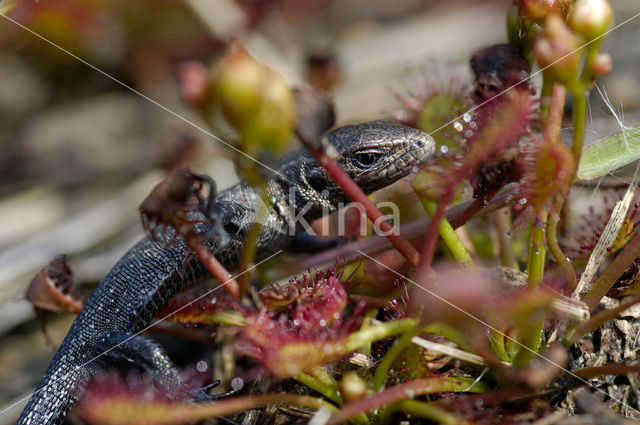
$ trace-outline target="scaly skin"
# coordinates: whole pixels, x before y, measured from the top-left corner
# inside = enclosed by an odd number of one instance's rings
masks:
[[[144,329],[169,298],[184,288],[209,275],[193,254],[188,256],[184,241],[179,239],[169,247],[147,237],[138,243],[121,258],[94,291],[70,329],[31,399],[18,420],[17,424],[60,424],[91,378],[99,369],[106,368],[115,361],[133,361],[153,374],[159,383],[167,388],[175,387],[180,379],[164,351],[156,342],[134,334]],[[410,173],[413,168],[422,164],[436,150],[433,140],[423,132],[381,121],[375,121],[341,128],[325,134],[326,141],[337,149],[337,161],[365,192],[370,193],[394,182]],[[278,170],[282,176],[268,181],[268,215],[257,240],[257,261],[261,260],[291,244],[296,233],[303,230],[296,217],[304,218],[308,222],[334,211],[341,202],[349,202],[345,195],[307,151],[298,151],[283,157]],[[223,246],[210,242],[211,252],[230,270],[237,268],[245,237],[255,219],[260,199],[251,187],[241,183],[219,194],[213,208],[213,216],[220,220],[230,240]]]

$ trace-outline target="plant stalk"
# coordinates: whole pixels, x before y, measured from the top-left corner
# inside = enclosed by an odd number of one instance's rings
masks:
[[[445,244],[449,249],[457,262],[464,267],[475,269],[474,263],[469,253],[462,243],[447,219],[443,215],[438,228],[440,236]],[[429,216],[433,218],[437,209],[437,205],[432,201],[425,199],[420,199],[423,207]]]
[[[544,228],[547,218],[547,211],[541,211],[537,217],[537,222],[532,225],[530,231],[530,240],[527,272],[528,276],[529,288],[535,288],[539,286],[543,279],[546,253],[546,249],[544,243]]]

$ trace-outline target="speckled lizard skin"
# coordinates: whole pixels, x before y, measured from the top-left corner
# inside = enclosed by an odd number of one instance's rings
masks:
[[[147,326],[169,297],[208,274],[195,257],[187,254],[183,241],[179,239],[172,246],[166,246],[147,237],[130,249],[110,271],[88,299],[82,311],[74,322],[37,388],[18,420],[17,424],[60,424],[91,378],[99,369],[106,368],[115,361],[133,361],[153,374],[159,383],[169,388],[180,380],[177,373],[162,348],[152,340],[135,334]],[[396,181],[424,162],[436,150],[433,140],[423,132],[382,121],[374,121],[340,128],[326,134],[324,139],[336,149],[338,164],[369,194]],[[348,202],[345,195],[306,151],[298,151],[284,156],[278,169],[280,176],[268,182],[269,213],[257,241],[257,260],[265,258],[290,244],[301,226],[291,219],[302,216],[309,222],[335,210],[340,202]],[[219,218],[230,240],[223,247],[210,243],[211,252],[230,270],[236,269],[246,233],[255,219],[258,196],[252,188],[241,183],[219,194],[213,209],[213,216]]]

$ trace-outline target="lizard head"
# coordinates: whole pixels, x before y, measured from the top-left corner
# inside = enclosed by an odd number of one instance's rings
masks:
[[[387,186],[406,176],[413,170],[422,165],[435,151],[435,142],[428,134],[419,130],[384,121],[374,121],[360,124],[344,126],[326,133],[323,137],[322,142],[326,151],[341,167],[367,194]],[[325,169],[313,159],[309,152],[304,150],[283,158],[281,169],[288,187],[294,189],[296,200],[289,203],[297,206],[304,205],[311,205],[307,215],[312,218],[320,217],[320,208],[327,208],[332,211],[342,202],[347,203],[349,200],[338,185],[329,177]]]
[[[384,121],[379,120],[366,123],[341,127],[326,134],[323,139],[328,153],[332,155],[331,148],[335,149],[333,155],[338,163],[365,192],[369,193],[389,185],[407,175],[425,162],[435,152],[435,143],[432,137],[426,133],[416,129]]]
[[[384,121],[373,121],[365,123],[341,127],[327,133],[323,137],[322,142],[327,153],[334,158],[342,168],[367,194],[387,186],[406,176],[413,170],[422,165],[435,151],[435,142],[431,136],[419,130]],[[334,211],[340,202],[350,202],[339,186],[334,183],[322,166],[315,161],[307,151],[283,159],[283,165],[281,169],[289,182],[294,182],[296,200],[293,205],[312,205],[308,215],[314,217],[321,215],[317,210],[322,207]]]

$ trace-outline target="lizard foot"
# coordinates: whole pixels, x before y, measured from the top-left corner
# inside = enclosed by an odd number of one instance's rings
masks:
[[[224,393],[211,395],[209,391],[215,388],[220,385],[221,381],[220,380],[216,380],[204,386],[199,389],[194,402],[199,403],[210,402],[230,397],[235,395],[241,391],[244,385],[241,379],[237,378],[234,378],[231,383],[231,389]]]

